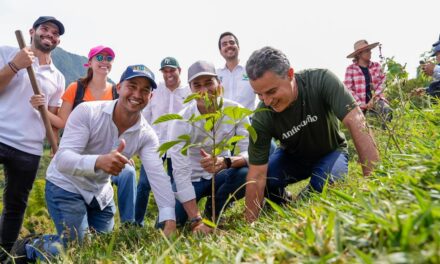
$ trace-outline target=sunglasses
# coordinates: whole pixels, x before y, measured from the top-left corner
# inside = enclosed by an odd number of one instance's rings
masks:
[[[108,56],[101,55],[103,54],[99,54],[95,56],[97,61],[100,62],[104,61],[105,60],[109,62],[113,61],[113,56],[107,55]]]

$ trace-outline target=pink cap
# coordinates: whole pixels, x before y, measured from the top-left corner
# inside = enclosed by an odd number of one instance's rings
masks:
[[[105,52],[112,56],[114,59],[115,55],[115,54],[113,50],[109,47],[104,46],[102,45],[98,45],[98,46],[91,48],[88,55],[88,61],[90,61],[93,57],[102,52]],[[84,64],[85,67],[89,67],[90,65],[91,64],[88,63]]]

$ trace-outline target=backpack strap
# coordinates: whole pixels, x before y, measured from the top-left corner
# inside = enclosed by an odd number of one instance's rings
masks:
[[[119,98],[119,94],[117,93],[116,86],[114,83],[112,86],[112,96],[113,100]]]
[[[85,92],[85,88],[81,82],[79,81],[81,80],[77,80],[77,87],[74,101],[73,105],[72,110],[77,106],[84,101],[83,99]]]

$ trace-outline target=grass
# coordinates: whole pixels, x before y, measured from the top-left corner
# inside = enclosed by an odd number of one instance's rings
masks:
[[[389,130],[373,128],[381,155],[381,161],[371,177],[363,178],[351,141],[350,152],[349,174],[346,181],[324,189],[322,194],[283,207],[279,210],[266,206],[258,221],[249,225],[243,220],[244,202],[238,202],[223,215],[219,230],[216,234],[205,236],[193,235],[185,228],[169,239],[153,227],[156,211],[154,205],[150,204],[145,228],[131,227],[120,228],[118,222],[113,233],[105,235],[91,235],[82,246],[73,245],[53,263],[228,263],[440,263],[440,106],[434,104],[431,108],[421,109],[407,103],[397,107]],[[44,206],[44,180],[40,174],[33,190],[26,218],[25,229],[53,234],[54,230]],[[294,185],[289,187],[290,191],[298,193],[302,186]],[[42,167],[48,166],[44,157]]]

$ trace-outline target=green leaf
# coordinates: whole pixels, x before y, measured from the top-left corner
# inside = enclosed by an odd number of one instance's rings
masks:
[[[245,138],[245,136],[241,135],[236,135],[232,137],[227,141],[227,143],[225,144],[230,145],[239,141]]]
[[[204,129],[207,131],[211,131],[214,125],[213,123],[213,119],[211,118],[209,119],[207,119],[204,125]]]
[[[182,142],[182,140],[177,140],[173,141],[170,141],[166,142],[159,146],[158,150],[157,150],[160,154],[161,156],[166,153],[169,149],[173,147],[173,146]]]
[[[185,104],[195,99],[197,99],[201,98],[201,95],[198,93],[195,93],[191,94],[185,99],[183,103]]]
[[[331,189],[331,193],[332,192],[342,199],[347,201],[349,202],[353,202],[354,200],[355,199],[351,196],[343,192],[333,189]]]
[[[154,125],[157,124],[164,122],[166,122],[172,120],[182,120],[183,118],[183,117],[177,114],[166,114],[161,116],[153,122]]]
[[[279,214],[283,217],[287,217],[286,213],[284,211],[281,206],[280,206],[272,201],[266,198],[265,197],[265,201]]]
[[[254,112],[246,108],[235,106],[228,106],[223,109],[223,113],[230,118],[235,121],[240,120],[252,114]]]
[[[183,140],[187,142],[191,140],[191,139],[190,135],[186,134],[183,134],[181,135],[177,138]]]
[[[257,134],[254,128],[249,124],[245,124],[245,128],[246,128],[253,143],[254,141],[254,144],[257,140]]]
[[[213,222],[205,218],[203,218],[202,221],[204,224],[210,227],[215,228],[216,226],[217,225]]]

